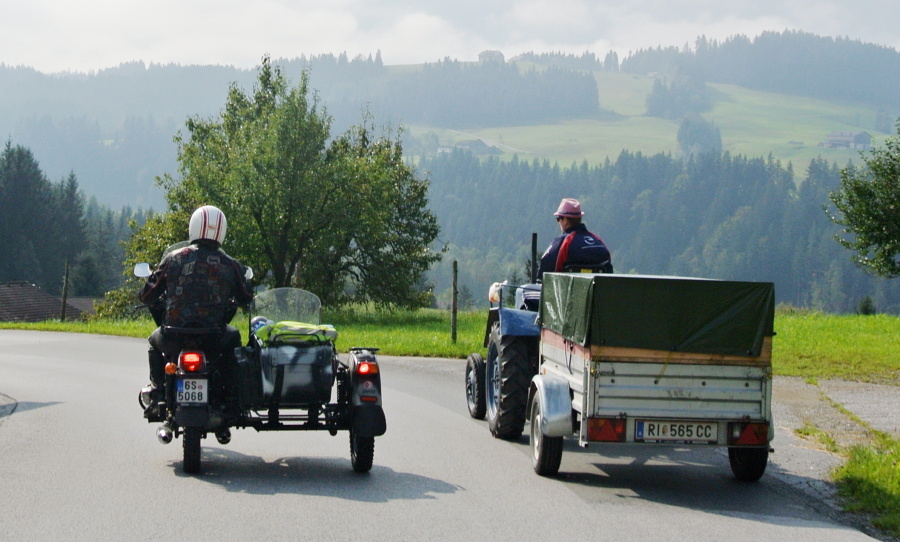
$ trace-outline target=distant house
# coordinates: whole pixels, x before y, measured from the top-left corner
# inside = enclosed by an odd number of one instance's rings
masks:
[[[62,305],[61,299],[46,293],[36,286],[24,281],[0,283],[0,321],[35,322],[60,318]],[[76,320],[80,318],[83,311],[68,303],[66,303],[66,320]]]
[[[870,150],[872,137],[867,132],[861,131],[837,131],[827,134],[827,139],[822,146],[829,148],[845,148],[861,150]]]

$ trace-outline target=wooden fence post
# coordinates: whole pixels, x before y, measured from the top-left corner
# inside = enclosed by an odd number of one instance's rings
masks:
[[[458,302],[458,264],[457,260],[453,260],[452,265],[452,290],[451,313],[451,341],[454,345],[457,340],[457,324]]]
[[[62,295],[62,303],[60,317],[60,321],[64,322],[66,319],[66,314],[67,296],[69,281],[69,262],[66,258],[65,265],[64,280],[63,284]]]

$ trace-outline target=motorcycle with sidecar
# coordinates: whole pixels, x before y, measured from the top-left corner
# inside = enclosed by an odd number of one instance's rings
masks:
[[[335,346],[337,332],[332,326],[320,324],[321,302],[315,294],[298,288],[277,288],[258,292],[251,304],[248,342],[235,350],[236,364],[228,363],[214,349],[222,329],[186,326],[179,328],[163,326],[162,331],[176,347],[177,355],[165,354],[165,393],[160,398],[149,386],[140,390],[139,401],[149,422],[162,422],[157,431],[158,440],[165,445],[180,437],[183,445],[183,471],[187,473],[201,472],[201,441],[212,433],[223,446],[231,441],[231,429],[253,428],[257,431],[292,431],[325,430],[333,436],[344,430],[349,433],[351,465],[355,472],[366,473],[372,468],[374,453],[374,438],[386,433],[386,421],[382,405],[380,371],[376,357],[377,347],[350,347],[346,361],[341,360]],[[135,275],[149,276],[148,264],[137,264]],[[161,317],[158,313],[153,316],[161,326]]]

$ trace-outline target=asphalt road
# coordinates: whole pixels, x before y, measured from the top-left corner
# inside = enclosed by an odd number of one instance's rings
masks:
[[[180,440],[164,447],[155,440],[155,425],[144,422],[135,396],[147,377],[145,341],[124,338],[0,330],[0,540],[360,540],[671,540],[871,540],[851,525],[816,490],[822,480],[803,455],[822,453],[797,444],[789,432],[779,429],[769,470],[760,482],[746,485],[733,480],[724,451],[711,449],[612,447],[582,450],[568,441],[558,479],[539,478],[531,470],[527,438],[508,443],[491,437],[484,423],[468,418],[463,389],[463,362],[381,357],[388,434],[376,439],[374,468],[365,476],[351,472],[347,434],[235,431],[231,445],[221,446],[212,439],[204,440],[203,475],[182,474]]]

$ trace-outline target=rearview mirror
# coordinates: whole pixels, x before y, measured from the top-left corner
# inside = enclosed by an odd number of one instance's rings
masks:
[[[134,275],[137,277],[145,278],[150,276],[152,272],[149,263],[142,262],[135,265],[134,270]]]

